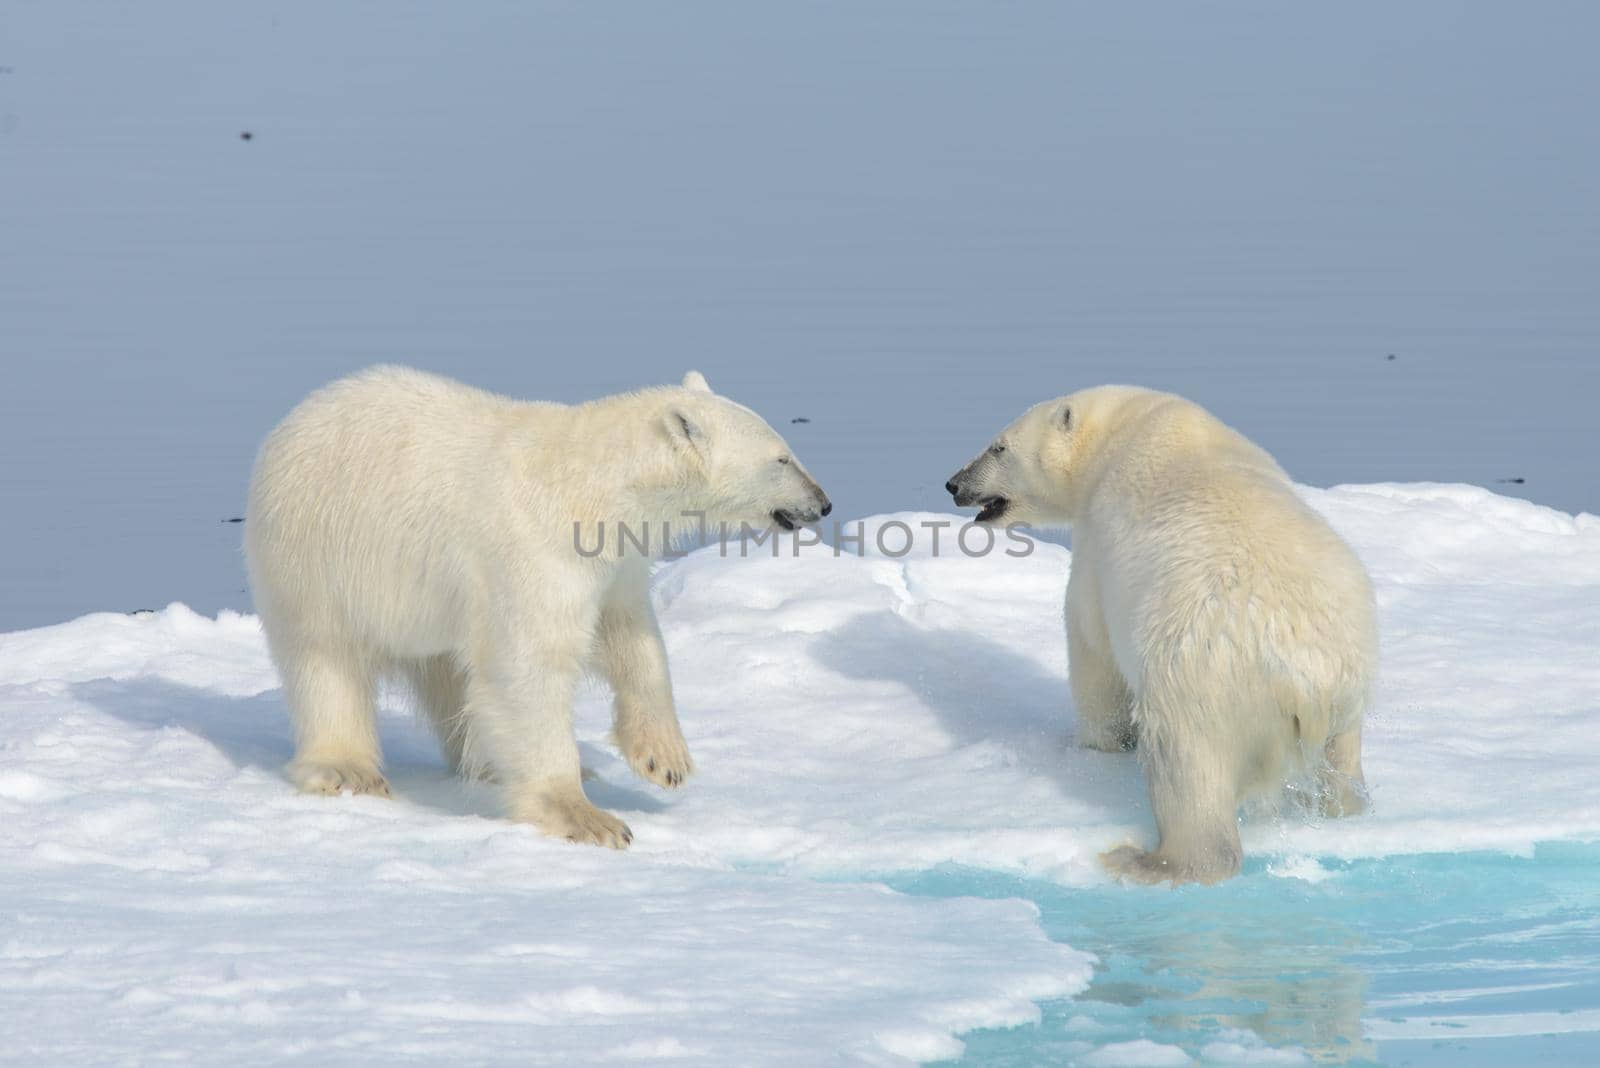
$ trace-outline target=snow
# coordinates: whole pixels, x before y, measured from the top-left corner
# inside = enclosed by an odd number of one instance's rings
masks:
[[[371,1059],[575,1062],[816,1063],[819,1051],[870,1064],[956,1057],[964,1031],[1037,1022],[1041,1004],[1085,989],[1093,958],[1046,938],[1028,901],[903,896],[872,880],[954,864],[1078,885],[1104,883],[1095,854],[1152,832],[1135,758],[1072,749],[1060,606],[1070,553],[1042,542],[1026,557],[931,554],[927,536],[902,559],[878,554],[873,532],[885,524],[959,523],[956,517],[904,513],[866,521],[863,555],[821,547],[697,552],[661,566],[655,586],[685,725],[700,770],[683,791],[666,795],[633,779],[607,744],[607,696],[593,688],[579,702],[579,736],[595,800],[630,821],[636,842],[626,854],[568,846],[501,820],[488,788],[451,780],[400,695],[387,698],[381,727],[397,799],[300,797],[278,771],[291,752],[280,696],[254,618],[226,612],[211,620],[177,604],[157,613],[92,615],[58,626],[0,635],[0,985],[9,1049],[19,1058],[96,1064],[127,1048],[250,1065],[306,1055],[352,1063]],[[1600,661],[1600,523],[1458,485],[1368,485],[1304,491],[1368,561],[1382,606],[1383,679],[1367,734],[1373,812],[1344,822],[1269,811],[1246,820],[1245,847],[1285,879],[1338,879],[1317,860],[1483,849],[1525,854],[1539,841],[1600,839]],[[1183,1050],[1144,1041],[1095,1048],[1093,1063],[1182,1063]],[[1227,1039],[1200,1051],[1205,1062],[1280,1061],[1298,1054]]]
[[[1153,832],[1133,759],[1073,751],[1058,604],[1069,555],[1046,544],[1028,559],[911,556],[732,560],[703,554],[662,568],[658,590],[698,776],[672,796],[633,781],[605,744],[605,697],[589,692],[578,711],[593,793],[639,832],[625,858],[564,849],[502,822],[486,789],[452,783],[397,697],[382,722],[398,799],[316,801],[287,792],[287,724],[245,589],[235,525],[251,456],[264,431],[310,389],[371,362],[404,361],[521,397],[569,401],[679,378],[690,365],[783,430],[844,513],[944,507],[946,475],[1030,402],[1101,381],[1132,381],[1189,395],[1261,442],[1302,480],[1461,479],[1574,510],[1597,508],[1600,215],[1592,210],[1595,6],[1537,19],[1513,5],[1244,6],[1175,21],[1126,5],[796,5],[487,5],[467,19],[447,5],[231,5],[162,0],[138,5],[0,4],[0,630],[113,611],[0,636],[0,1031],[7,1058],[40,1062],[325,1060],[761,1063],[918,1060],[955,1054],[967,1028],[1046,1022],[1008,1034],[1047,1045],[1054,1013],[1091,1021],[1087,957],[1042,935],[1085,913],[1106,971],[1261,998],[1276,1041],[1384,1040],[1400,1059],[1476,1064],[1447,1042],[1532,1035],[1545,1062],[1595,1062],[1592,852],[1535,843],[1599,841],[1600,585],[1596,523],[1461,485],[1385,484],[1307,491],[1372,565],[1383,604],[1384,675],[1368,738],[1374,812],[1342,823],[1260,811],[1244,830],[1255,863],[1233,887],[1169,898],[1105,884],[1095,853]],[[1300,1063],[1305,1055],[1217,1025],[1179,1034],[1149,1010],[1068,1035],[1070,1058],[1181,1054],[1208,1063]],[[1217,934],[1216,966],[1141,938],[1124,904],[1140,895],[1166,935],[1195,924]],[[1297,941],[1297,909],[1337,906],[1341,924]],[[988,876],[1040,903],[958,900]],[[1248,968],[1230,948],[1240,915],[1257,928]],[[1295,956],[1324,980],[1262,978]],[[1358,931],[1399,958],[1346,949]],[[1371,970],[1387,995],[1359,1003]]]
[[[869,884],[838,885],[739,870],[700,849],[622,855],[552,843],[496,818],[488,791],[447,781],[405,718],[384,723],[401,802],[356,798],[320,803],[289,793],[277,769],[289,753],[282,714],[253,620],[230,615],[212,623],[179,606],[145,617],[100,616],[2,639],[0,894],[0,1000],[14,1024],[6,1041],[13,1056],[91,1064],[115,1049],[200,1054],[246,1065],[311,1054],[355,1063],[377,1056],[437,1060],[629,1063],[644,1057],[802,1064],[817,1047],[880,1064],[958,1054],[953,1031],[1037,1021],[1036,1002],[1082,989],[1089,958],[1045,940],[1027,903],[914,900]],[[606,804],[635,811],[663,807],[635,783],[595,790]]]

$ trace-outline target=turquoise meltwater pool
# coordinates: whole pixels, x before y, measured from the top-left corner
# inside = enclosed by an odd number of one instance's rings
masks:
[[[1600,844],[1542,845],[1529,857],[1476,853],[1411,856],[1353,862],[1248,863],[1242,876],[1219,887],[1170,890],[1113,886],[1073,889],[968,870],[944,869],[893,883],[907,893],[942,896],[1025,897],[1039,905],[1049,936],[1097,954],[1101,963],[1091,988],[1074,1000],[1048,1005],[1038,1027],[969,1034],[963,1064],[1009,1066],[1048,1064],[1323,1063],[1436,1066],[1600,1065]]]

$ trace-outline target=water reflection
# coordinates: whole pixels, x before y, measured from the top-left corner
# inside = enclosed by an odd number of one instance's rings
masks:
[[[1292,869],[1249,861],[1242,876],[1220,887],[1171,890],[1113,887],[1074,889],[954,868],[903,880],[898,887],[917,894],[1027,897],[1038,904],[1049,936],[1099,955],[1100,965],[1091,988],[1077,998],[1047,1007],[1040,1028],[968,1034],[965,1063],[993,1066],[1076,1063],[1099,1047],[1141,1039],[1179,1048],[1200,1060],[1293,1058],[1297,1049],[1315,1063],[1466,1066],[1518,1063],[1600,1063],[1600,880],[1600,846],[1542,845],[1533,857],[1450,853],[1349,862],[1305,861]]]
[[[1374,1059],[1377,1048],[1364,1038],[1362,1023],[1369,983],[1366,974],[1352,962],[1366,943],[1360,931],[1326,915],[1315,896],[1304,896],[1271,880],[1241,894],[1205,890],[1166,892],[1123,891],[1126,901],[1102,900],[1105,914],[1084,924],[1082,937],[1067,941],[1098,953],[1107,969],[1082,1000],[1106,1002],[1137,1010],[1154,1030],[1215,1035],[1219,1029],[1250,1031],[1268,1045],[1298,1047],[1322,1064]]]

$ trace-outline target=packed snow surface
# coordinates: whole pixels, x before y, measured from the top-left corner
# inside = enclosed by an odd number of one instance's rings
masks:
[[[661,566],[655,590],[696,775],[681,792],[663,793],[634,779],[607,743],[608,696],[597,687],[583,695],[576,717],[592,798],[629,821],[636,841],[626,854],[569,846],[500,819],[490,789],[452,780],[400,694],[386,699],[381,729],[396,799],[300,797],[279,773],[291,747],[277,683],[253,617],[202,618],[180,605],[138,616],[103,614],[0,638],[0,1039],[18,1061],[87,1064],[156,1057],[255,1065],[308,1056],[324,1062],[466,1062],[901,1063],[957,1056],[964,1031],[1022,1025],[1089,985],[1094,958],[1047,937],[1030,902],[897,894],[876,881],[956,865],[1074,887],[1105,884],[1097,853],[1154,835],[1136,757],[1073,749],[1061,610],[1070,553],[1041,541],[1028,556],[966,556],[953,541],[958,517],[908,514],[866,520],[862,547],[708,549]],[[1379,594],[1383,677],[1366,729],[1372,812],[1354,820],[1312,820],[1288,805],[1247,817],[1244,846],[1274,876],[1321,887],[1329,866],[1362,858],[1473,850],[1528,855],[1539,842],[1600,840],[1600,518],[1570,516],[1461,485],[1368,485],[1304,491],[1368,562]],[[1083,1064],[1184,1063],[1184,1051],[1142,1039],[1092,1047]],[[1245,1035],[1205,1046],[1203,1060],[1293,1063]]]

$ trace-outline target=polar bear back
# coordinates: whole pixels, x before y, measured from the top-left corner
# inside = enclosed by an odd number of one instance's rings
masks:
[[[442,645],[433,636],[462,631],[461,612],[495,576],[484,574],[484,560],[515,559],[517,554],[484,552],[482,541],[538,538],[538,528],[518,519],[501,466],[515,462],[509,441],[514,433],[536,433],[540,416],[556,417],[562,406],[518,404],[487,392],[408,368],[376,367],[312,393],[265,439],[257,459],[244,533],[256,599],[295,607],[292,615],[303,628],[382,634],[382,645],[427,654]]]
[[[1305,742],[1318,744],[1361,712],[1372,674],[1376,643],[1370,582],[1354,552],[1302,498],[1270,455],[1195,404],[1165,394],[1148,394],[1121,402],[1116,418],[1099,429],[1083,512],[1074,525],[1074,567],[1092,571],[1114,658],[1136,694],[1154,688],[1213,701],[1263,702],[1282,709]]]

